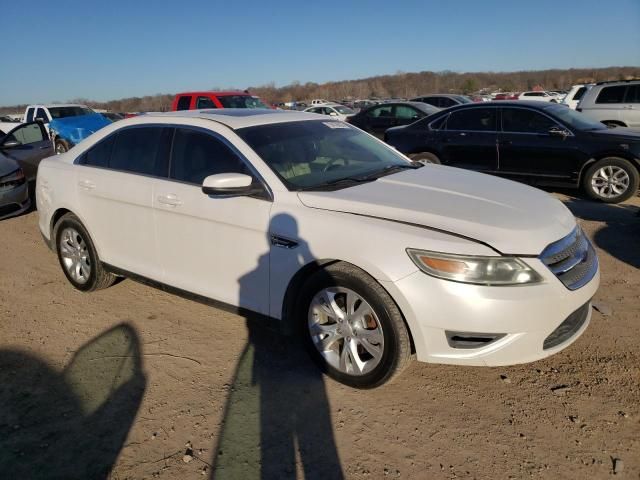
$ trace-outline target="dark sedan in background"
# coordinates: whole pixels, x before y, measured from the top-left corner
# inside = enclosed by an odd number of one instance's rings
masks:
[[[622,127],[610,128],[601,123],[589,119],[563,105],[524,101],[510,102],[506,101],[494,104],[470,104],[453,107],[404,127],[390,128],[385,135],[385,141],[415,160],[427,163],[438,163],[495,174],[540,185],[583,188],[590,197],[609,203],[616,203],[626,200],[637,192],[640,178],[640,133]]]
[[[35,180],[38,166],[41,160],[54,154],[53,146],[42,123],[36,122],[30,122],[21,125],[4,134],[0,134],[0,219],[20,214],[30,208],[29,182]]]
[[[367,132],[375,135],[382,139],[385,131],[391,127],[406,125],[413,123],[420,119],[440,111],[440,109],[428,104],[417,102],[390,102],[376,105],[368,108],[349,118],[348,122]]]

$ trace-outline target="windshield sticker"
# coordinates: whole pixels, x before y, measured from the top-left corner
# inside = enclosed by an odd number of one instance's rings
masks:
[[[335,129],[350,129],[349,125],[343,122],[339,122],[333,121],[331,122],[321,122],[325,125],[330,128]]]

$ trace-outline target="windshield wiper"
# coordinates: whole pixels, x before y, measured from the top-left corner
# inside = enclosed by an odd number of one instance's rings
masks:
[[[370,179],[359,177],[346,177],[330,181],[325,182],[315,185],[304,187],[299,188],[298,191],[321,190],[330,189],[333,187],[343,187],[352,186],[355,184],[370,182],[375,180],[375,178]]]
[[[416,163],[407,164],[403,164],[389,165],[385,167],[381,170],[376,171],[369,174],[361,177],[356,177],[360,180],[374,180],[383,176],[398,172],[398,171],[406,169],[417,169],[423,167],[424,165],[416,162]]]

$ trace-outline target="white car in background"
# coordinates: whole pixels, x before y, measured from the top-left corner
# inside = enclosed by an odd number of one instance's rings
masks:
[[[313,106],[308,108],[303,111],[305,112],[326,115],[333,117],[339,120],[346,121],[350,117],[356,114],[357,112],[350,108],[340,104],[327,104],[319,106]]]
[[[577,84],[573,85],[563,100],[562,103],[568,106],[572,109],[575,110],[577,107],[581,98],[582,98],[585,93],[594,84]]]
[[[318,105],[322,105],[326,104],[331,103],[326,100],[322,99],[313,99],[310,103],[310,105],[314,106]]]
[[[519,100],[539,101],[559,103],[557,95],[554,95],[548,92],[544,91],[526,91],[521,93],[518,97]]]
[[[589,240],[565,205],[545,192],[497,177],[445,166],[416,164],[389,146],[350,124],[308,113],[266,110],[228,109],[149,114],[108,125],[66,153],[41,162],[36,187],[40,229],[71,285],[88,292],[112,285],[118,276],[132,277],[259,318],[276,319],[299,332],[312,357],[329,376],[354,387],[369,388],[385,383],[403,370],[415,352],[418,361],[464,365],[493,366],[532,362],[565,349],[586,330],[591,314],[591,301],[599,285],[598,258]]]

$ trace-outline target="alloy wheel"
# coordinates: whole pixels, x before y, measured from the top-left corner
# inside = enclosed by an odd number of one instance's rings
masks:
[[[88,280],[91,273],[91,262],[87,245],[85,241],[76,229],[69,227],[63,230],[61,234],[59,246],[61,259],[65,269],[71,278],[79,284],[85,284]]]
[[[341,287],[330,287],[322,290],[315,295],[310,304],[308,315],[308,329],[314,345],[328,365],[346,374],[358,376],[364,375],[372,371],[381,362],[384,350],[384,333],[377,315],[369,303],[353,290]]]
[[[624,194],[627,190],[629,188],[630,180],[629,174],[622,168],[614,165],[606,165],[595,171],[591,179],[591,187],[596,194],[603,198],[614,198]]]

